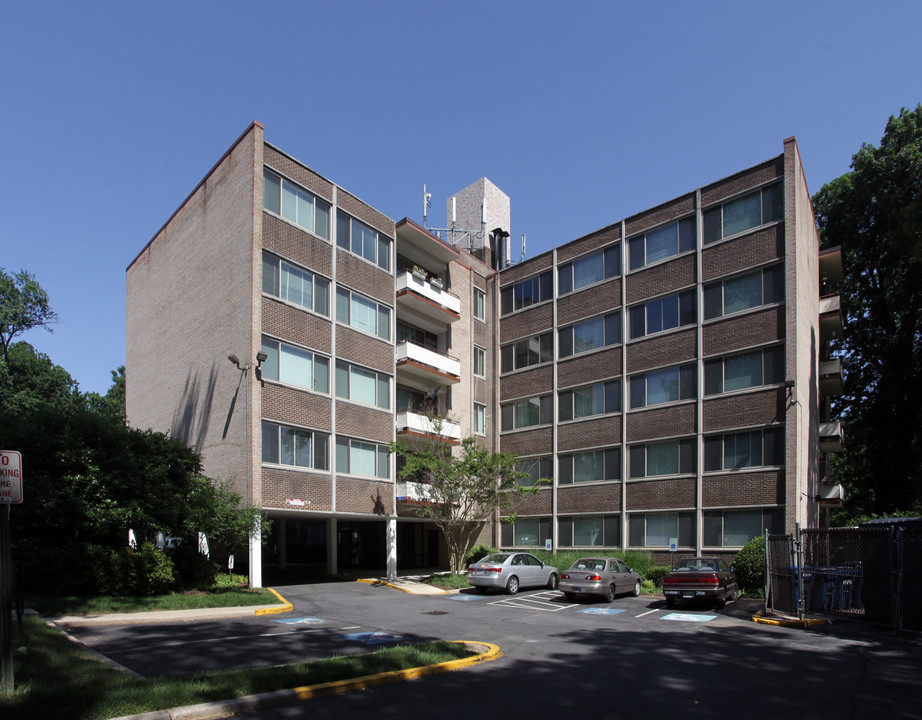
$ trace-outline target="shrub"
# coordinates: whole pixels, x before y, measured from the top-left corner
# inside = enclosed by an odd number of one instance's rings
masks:
[[[478,544],[469,550],[464,557],[464,562],[466,566],[471,564],[477,562],[488,555],[499,551],[485,544]]]
[[[669,566],[651,566],[645,576],[645,580],[651,582],[656,587],[661,587],[665,576],[671,569]]]
[[[198,589],[210,587],[214,584],[218,568],[216,564],[200,553],[194,543],[184,543],[178,547],[168,552],[174,566],[177,583],[183,589]]]
[[[174,566],[172,560],[165,552],[159,550],[151,543],[143,543],[138,549],[130,552],[130,559],[133,570],[130,587],[132,595],[154,595],[167,593],[175,587]]]
[[[739,586],[744,592],[755,593],[763,590],[765,581],[765,566],[766,562],[765,549],[765,536],[759,536],[749,541],[740,551],[732,564],[732,568],[736,575]]]

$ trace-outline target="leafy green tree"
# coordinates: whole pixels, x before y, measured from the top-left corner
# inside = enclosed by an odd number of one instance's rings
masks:
[[[851,171],[824,186],[813,198],[822,247],[841,246],[845,273],[840,291],[846,322],[843,336],[835,350],[846,359],[846,388],[836,407],[846,421],[846,452],[832,462],[833,475],[847,486],[848,494],[846,513],[922,512],[922,295],[922,104],[890,118],[879,148],[865,143],[853,157]]]
[[[4,359],[8,359],[8,353],[14,337],[32,328],[43,327],[51,333],[51,326],[58,318],[50,306],[48,297],[33,275],[23,270],[9,275],[4,268],[0,268],[0,350]]]
[[[462,439],[458,454],[454,454],[450,445],[433,440],[419,450],[413,450],[396,443],[391,443],[390,450],[401,458],[400,477],[410,480],[423,479],[427,484],[428,499],[417,507],[417,515],[432,521],[443,533],[447,546],[451,571],[456,574],[463,570],[464,557],[473,546],[485,525],[494,519],[497,512],[508,519],[514,519],[518,502],[524,497],[537,492],[538,486],[517,485],[527,474],[516,470],[515,456],[509,453],[492,452],[479,445],[474,437]],[[439,432],[440,420],[433,419],[435,434]]]

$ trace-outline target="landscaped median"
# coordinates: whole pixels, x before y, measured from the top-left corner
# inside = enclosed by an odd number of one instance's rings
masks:
[[[463,644],[474,654],[469,657],[423,666],[399,670],[382,672],[371,675],[246,696],[230,700],[198,704],[139,715],[123,716],[112,720],[210,720],[244,712],[250,712],[324,696],[339,694],[355,690],[360,690],[388,683],[419,678],[428,675],[459,669],[480,663],[498,659],[502,654],[498,646],[478,641],[448,641]]]

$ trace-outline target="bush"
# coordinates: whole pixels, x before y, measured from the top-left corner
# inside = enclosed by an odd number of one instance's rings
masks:
[[[743,547],[732,564],[732,569],[736,574],[738,583],[742,591],[752,593],[760,592],[764,589],[766,556],[765,555],[765,539],[764,535],[752,539]]]
[[[645,580],[651,582],[656,587],[662,587],[664,576],[672,569],[668,566],[651,566],[645,576]]]
[[[490,554],[498,552],[498,550],[485,544],[478,544],[469,550],[464,557],[464,564],[467,566],[480,560]]]
[[[158,595],[170,592],[175,587],[174,564],[168,555],[164,552],[159,550],[151,543],[143,543],[137,550],[129,552],[133,573],[130,595]]]
[[[198,589],[210,587],[214,584],[218,568],[216,564],[200,553],[194,543],[184,543],[178,547],[168,552],[174,566],[178,586],[184,589]]]

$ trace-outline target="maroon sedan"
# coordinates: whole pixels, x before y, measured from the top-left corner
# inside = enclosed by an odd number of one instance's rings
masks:
[[[663,593],[669,607],[674,607],[678,600],[694,600],[715,602],[718,607],[723,607],[727,601],[736,599],[739,593],[737,578],[722,558],[712,557],[697,557],[680,560],[671,572],[666,575],[663,582]]]

